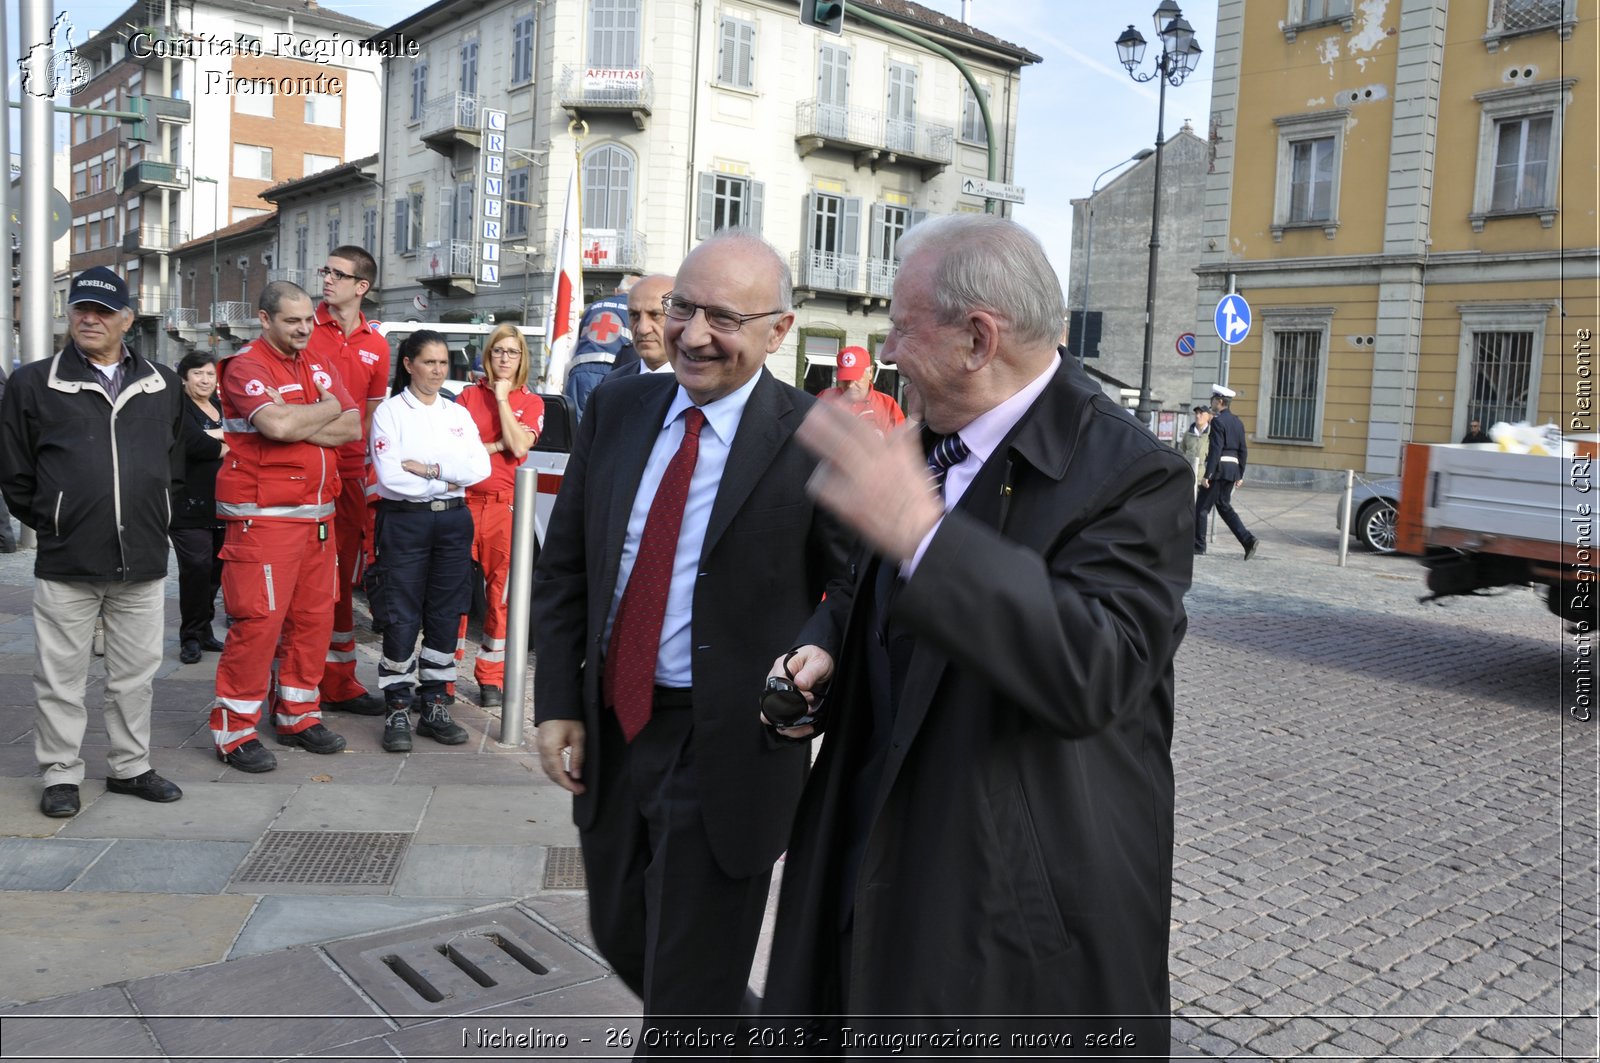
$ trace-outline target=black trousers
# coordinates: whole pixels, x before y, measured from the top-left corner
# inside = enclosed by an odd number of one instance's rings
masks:
[[[1236,481],[1224,480],[1212,480],[1210,486],[1201,488],[1196,505],[1195,518],[1195,550],[1204,552],[1207,519],[1213,505],[1241,546],[1247,546],[1256,539],[1244,525],[1231,504],[1231,497]]]
[[[737,1038],[744,1025],[735,1017],[744,1002],[771,879],[771,871],[749,878],[731,878],[718,866],[705,831],[693,768],[693,709],[665,707],[659,697],[651,719],[631,744],[624,741],[613,711],[607,709],[602,715],[600,777],[588,783],[596,788],[597,812],[592,827],[580,833],[589,891],[591,929],[600,952],[645,1005],[638,1056],[651,1056],[652,1031],[727,1033]],[[726,1051],[695,1050],[697,1056],[728,1055]],[[672,1054],[665,1046],[653,1054]]]
[[[179,632],[180,642],[191,639],[201,642],[214,637],[212,625],[215,613],[215,600],[221,586],[222,562],[218,555],[224,540],[224,527],[212,528],[171,528],[168,533],[176,555],[179,580],[180,627]]]
[[[460,618],[470,604],[470,576],[473,521],[465,505],[439,512],[420,507],[398,510],[380,503],[375,520],[376,547],[383,567],[387,618],[383,633],[383,654],[379,667],[379,686],[390,707],[410,706],[419,692],[424,700],[444,698],[446,685],[456,680],[455,654]],[[423,637],[419,664],[418,633]]]

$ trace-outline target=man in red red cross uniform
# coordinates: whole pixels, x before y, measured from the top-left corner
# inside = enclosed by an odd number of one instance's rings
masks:
[[[222,585],[232,623],[218,667],[210,724],[220,759],[243,772],[265,772],[276,768],[276,758],[257,740],[256,727],[270,700],[277,742],[319,753],[337,753],[345,740],[322,725],[318,690],[333,622],[336,564],[330,529],[340,485],[335,449],[361,437],[360,413],[332,365],[305,352],[315,322],[310,295],[291,282],[269,282],[259,300],[262,336],[223,363],[220,391],[228,456],[216,481],[217,514],[226,522]],[[274,656],[278,657],[277,690],[271,691]]]
[[[357,679],[352,587],[372,540],[372,514],[365,497],[367,446],[372,412],[387,396],[390,365],[389,344],[362,312],[362,300],[376,281],[376,263],[364,248],[346,244],[331,251],[321,271],[323,301],[318,307],[306,355],[336,366],[339,377],[360,408],[362,430],[359,438],[338,448],[337,461],[342,488],[336,502],[333,532],[337,546],[338,594],[333,613],[333,625],[321,687],[322,709],[377,716],[384,713],[382,700],[370,694]]]

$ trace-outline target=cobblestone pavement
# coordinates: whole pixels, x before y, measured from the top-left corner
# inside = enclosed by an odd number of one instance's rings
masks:
[[[1180,653],[1174,757],[1178,783],[1172,955],[1175,1053],[1233,1058],[1594,1059],[1597,1053],[1596,726],[1568,716],[1576,651],[1561,625],[1532,588],[1423,605],[1423,568],[1413,559],[1351,550],[1348,568],[1338,568],[1333,494],[1247,487],[1238,495],[1243,516],[1264,544],[1249,564],[1221,524],[1207,556],[1197,558],[1188,635]]]

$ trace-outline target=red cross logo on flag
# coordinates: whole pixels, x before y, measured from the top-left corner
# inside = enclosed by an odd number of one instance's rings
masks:
[[[622,327],[620,322],[615,315],[608,311],[601,311],[591,323],[587,333],[587,338],[601,344],[609,344],[613,338],[621,332]]]
[[[600,243],[597,239],[584,254],[585,260],[592,266],[598,266],[610,259],[610,253],[608,249],[603,249]]]

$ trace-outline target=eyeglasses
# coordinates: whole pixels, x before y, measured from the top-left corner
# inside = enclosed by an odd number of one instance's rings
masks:
[[[667,316],[674,320],[687,322],[692,319],[697,311],[703,311],[708,325],[715,330],[730,333],[738,332],[745,323],[752,320],[783,313],[783,309],[747,314],[741,314],[730,309],[701,305],[671,294],[663,297],[662,305]]]
[[[520,348],[510,347],[496,347],[491,350],[491,356],[496,358],[509,359],[520,359],[522,352]]]
[[[361,279],[354,275],[334,268],[325,266],[317,269],[317,274],[320,278],[325,279],[331,276],[337,280],[348,280],[353,281]]]

